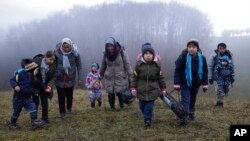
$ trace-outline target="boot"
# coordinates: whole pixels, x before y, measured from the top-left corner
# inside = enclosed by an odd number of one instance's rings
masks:
[[[145,124],[145,129],[149,129],[152,128],[151,121],[146,121]]]
[[[111,111],[115,111],[116,110],[115,107],[115,95],[113,94],[111,95],[110,93],[108,96],[109,100],[109,104],[110,104]]]
[[[101,107],[102,103],[102,101],[98,101],[98,106]]]
[[[184,118],[180,119],[180,125],[182,126],[186,126],[188,123],[188,117],[182,117]]]
[[[219,100],[216,104],[216,107],[220,107],[223,108],[223,102],[219,102]]]
[[[122,94],[121,94],[118,96],[120,108],[123,109],[124,108],[124,104],[122,98]]]
[[[93,101],[91,104],[91,108],[95,108],[95,103]]]
[[[35,120],[31,122],[32,128],[33,130],[44,127],[45,123],[41,121]]]

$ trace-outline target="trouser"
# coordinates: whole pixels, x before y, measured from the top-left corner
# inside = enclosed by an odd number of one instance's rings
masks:
[[[185,112],[185,115],[187,118],[188,114],[193,114],[194,116],[195,111],[195,107],[197,94],[200,86],[199,85],[197,86],[189,87],[186,85],[181,85],[181,103],[183,107]]]
[[[58,98],[59,110],[60,113],[66,113],[65,104],[65,98],[67,101],[67,109],[70,110],[72,109],[73,97],[73,87],[65,88],[63,88],[57,87]]]
[[[49,106],[48,105],[49,93],[46,93],[42,91],[39,91],[39,93],[36,97],[36,95],[32,95],[34,96],[32,97],[34,102],[36,106],[37,112],[40,104],[41,101],[42,111],[42,119],[43,121],[47,121],[48,119],[48,110]]]
[[[229,86],[225,85],[217,85],[217,103],[223,103],[224,97],[228,95],[229,90]]]
[[[109,93],[108,95],[110,107],[113,108],[111,109],[115,108],[115,93]],[[124,107],[122,99],[122,93],[116,93],[116,94],[118,98],[120,107],[123,108]]]
[[[139,100],[139,106],[142,113],[144,117],[144,121],[145,123],[147,122],[151,123],[153,114],[154,105],[154,101],[147,101]]]
[[[11,122],[10,120],[11,124],[12,124],[16,123],[21,112],[23,107],[30,113],[31,122],[34,122],[37,118],[37,112],[35,104],[32,100],[31,98],[23,99],[19,99],[14,96],[13,97],[13,113],[11,117]]]
[[[98,92],[90,91],[89,100],[90,102],[92,107],[96,106],[95,105],[95,101],[97,100],[99,104],[99,106],[102,100],[102,96],[101,92]]]

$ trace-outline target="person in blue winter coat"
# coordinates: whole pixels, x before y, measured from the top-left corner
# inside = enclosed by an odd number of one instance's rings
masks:
[[[10,84],[14,91],[13,100],[12,99],[13,109],[13,113],[10,120],[9,127],[11,129],[16,129],[20,128],[17,123],[18,118],[21,112],[23,107],[30,113],[32,128],[35,129],[39,127],[42,127],[43,122],[38,121],[37,118],[37,113],[36,106],[32,99],[32,96],[35,92],[34,87],[35,81],[35,77],[38,67],[38,65],[30,59],[22,59],[21,64],[22,68],[18,69],[14,77],[10,79]]]
[[[90,93],[89,98],[91,107],[94,108],[95,106],[95,101],[98,101],[98,106],[101,107],[102,103],[102,92],[101,94],[102,87],[101,78],[99,72],[99,64],[97,63],[93,63],[91,66],[91,72],[89,72],[87,76],[85,81],[85,85],[89,90]]]
[[[234,82],[234,69],[232,63],[230,63],[231,61],[228,56],[224,56],[219,58],[219,63],[215,68],[215,79],[217,83],[218,88],[217,91],[217,101],[216,106],[219,107],[223,107],[223,98],[226,96],[228,96],[229,88],[229,86],[233,84]]]
[[[206,59],[201,53],[200,46],[199,48],[199,43],[196,39],[192,39],[187,43],[187,47],[178,58],[175,63],[176,65],[174,76],[174,89],[178,91],[180,90],[181,92],[181,103],[184,109],[184,118],[180,119],[180,125],[187,125],[188,123],[188,119],[192,121],[195,119],[195,106],[197,94],[200,87],[202,84],[203,91],[206,92],[208,88],[208,69]]]

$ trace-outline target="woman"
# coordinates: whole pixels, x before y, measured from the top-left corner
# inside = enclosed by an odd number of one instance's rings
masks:
[[[66,112],[65,103],[65,99],[67,99],[67,112],[71,114],[72,109],[73,97],[73,91],[75,83],[76,73],[77,71],[78,75],[78,83],[82,83],[83,79],[83,75],[80,55],[77,50],[76,45],[72,43],[72,41],[68,38],[64,38],[59,44],[58,42],[55,52],[57,59],[56,84],[58,95],[59,108],[60,112],[60,117],[62,118],[64,117]]]
[[[100,70],[100,74],[103,79],[104,77],[105,83],[105,87],[108,94],[109,102],[112,111],[115,111],[115,95],[117,96],[119,100],[119,104],[121,109],[124,108],[123,102],[122,99],[122,94],[125,90],[129,88],[129,79],[132,75],[132,70],[128,56],[123,47],[121,47],[119,43],[115,41],[116,40],[112,37],[111,37],[106,40],[105,47],[104,58],[103,56],[102,64]]]

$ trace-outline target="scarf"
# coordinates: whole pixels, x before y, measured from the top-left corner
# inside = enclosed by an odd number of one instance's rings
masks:
[[[190,88],[192,85],[192,56],[188,53],[187,52],[186,59],[186,67],[185,72],[187,84]],[[197,52],[199,64],[198,73],[200,81],[201,80],[203,75],[203,58],[201,53],[199,52]]]
[[[49,65],[46,64],[45,59],[44,57],[41,62],[41,64],[40,69],[42,70],[40,70],[42,78],[43,83],[47,82],[46,81],[46,74],[49,70]]]
[[[69,56],[72,52],[75,56],[78,56],[78,52],[76,44],[73,44],[71,40],[69,38],[66,38],[62,39],[62,40],[60,49],[63,55],[63,67],[66,74],[68,75],[69,71],[70,68],[71,70],[70,60],[69,62],[68,54]],[[72,51],[66,52],[64,51],[62,47],[63,43],[66,43],[70,45],[72,49],[70,50]]]

